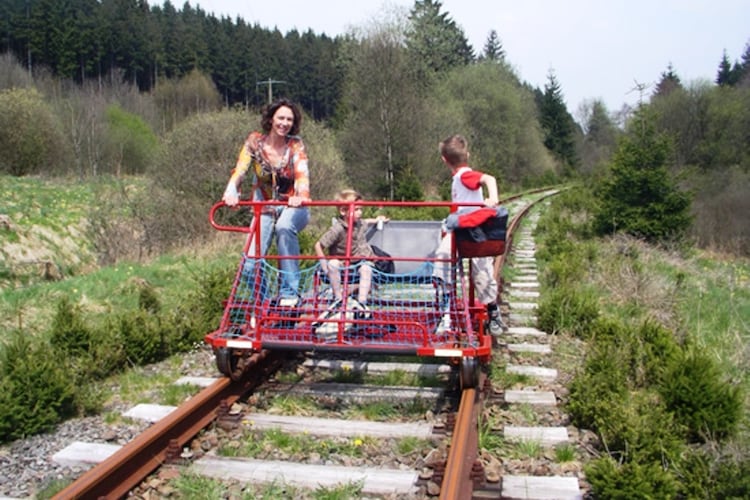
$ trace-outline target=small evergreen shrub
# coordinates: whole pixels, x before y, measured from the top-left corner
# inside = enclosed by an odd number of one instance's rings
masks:
[[[59,350],[68,355],[79,356],[89,352],[92,344],[92,333],[84,318],[81,310],[79,306],[72,303],[68,296],[63,296],[58,303],[56,313],[51,323],[50,341],[54,349]]]
[[[184,318],[183,325],[190,325],[191,332],[189,336],[191,340],[202,341],[205,334],[216,329],[219,325],[223,314],[223,302],[229,296],[235,275],[236,269],[229,267],[221,267],[212,269],[203,269],[195,275],[193,279],[198,286],[190,287],[195,290],[189,294],[183,303],[184,309],[178,317]]]
[[[620,410],[620,401],[626,398],[628,394],[628,382],[626,368],[607,352],[603,350],[589,355],[586,360],[584,370],[578,373],[571,382],[568,402],[566,408],[576,426],[593,430],[597,430],[602,422],[614,417]]]
[[[118,317],[117,326],[127,360],[134,365],[143,365],[159,361],[166,358],[170,353],[164,333],[160,326],[158,317],[147,312],[141,311],[123,313]]]
[[[622,398],[618,398],[610,408],[614,411],[609,415],[600,419],[597,430],[609,453],[626,461],[644,464],[654,463],[661,464],[670,464],[679,459],[685,448],[682,431],[660,401],[656,393],[648,390],[632,391]]]
[[[711,439],[720,440],[734,435],[742,415],[744,397],[739,387],[722,380],[721,372],[717,364],[704,354],[693,350],[688,350],[667,367],[658,388],[668,410],[674,414],[676,421],[685,426],[690,440],[694,442],[701,442]]]
[[[122,370],[128,365],[121,339],[116,328],[112,326],[112,321],[107,321],[104,326],[93,331],[91,345],[88,352],[70,360],[73,365],[73,369],[79,378],[81,387],[94,380],[101,380]]]
[[[554,288],[563,285],[580,282],[582,277],[586,275],[588,263],[584,259],[582,254],[578,252],[574,252],[565,256],[558,256],[550,260],[544,267],[542,277],[545,287]]]
[[[721,456],[719,450],[695,448],[683,458],[680,463],[676,465],[676,476],[679,480],[679,498],[735,499],[737,500],[750,498],[750,459],[746,456]]]
[[[656,384],[662,377],[666,369],[681,358],[681,349],[673,332],[652,320],[646,319],[636,331],[637,338],[635,363],[642,368],[644,383]]]
[[[738,500],[750,498],[750,457],[744,456],[737,460],[727,459],[722,460],[715,466],[712,478],[711,486],[709,498],[734,499]]]
[[[594,498],[603,500],[668,499],[675,498],[677,491],[677,484],[674,476],[659,463],[642,464],[631,462],[619,464],[609,457],[604,457],[588,463],[584,468],[587,479],[591,485]]]
[[[157,314],[161,309],[161,303],[153,287],[147,284],[145,284],[139,287],[139,297],[138,304],[140,310],[152,314]]]
[[[77,412],[77,388],[74,377],[60,360],[60,354],[51,349],[47,343],[34,341],[27,335],[22,332],[12,332],[9,340],[0,353],[0,442],[12,440],[50,430],[56,424],[66,418],[74,416]]]
[[[568,332],[585,340],[591,336],[593,324],[599,315],[599,309],[597,297],[591,292],[577,289],[570,285],[564,285],[548,291],[539,303],[537,311],[538,324],[541,329],[549,333]]]

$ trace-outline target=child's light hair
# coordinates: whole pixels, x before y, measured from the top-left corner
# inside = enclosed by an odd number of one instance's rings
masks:
[[[337,197],[337,201],[347,202],[358,201],[362,199],[362,195],[358,191],[351,189],[344,189],[338,193]]]

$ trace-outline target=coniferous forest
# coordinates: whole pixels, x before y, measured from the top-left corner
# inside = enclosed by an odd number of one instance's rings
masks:
[[[214,16],[186,1],[180,9],[171,3],[139,0],[3,0],[0,4],[0,173],[11,175],[73,176],[79,178],[147,176],[163,196],[176,197],[184,227],[159,230],[147,252],[180,243],[178,235],[202,232],[204,204],[190,205],[191,200],[218,200],[245,134],[258,125],[258,110],[273,94],[298,101],[306,115],[302,133],[310,153],[314,197],[329,198],[339,188],[352,185],[374,199],[437,199],[446,195],[447,175],[436,154],[436,142],[457,130],[470,138],[474,164],[497,177],[504,192],[551,183],[583,181],[611,197],[623,192],[613,175],[623,175],[622,163],[639,165],[639,157],[623,158],[621,142],[637,149],[658,141],[660,154],[659,174],[644,181],[661,183],[686,199],[670,205],[678,213],[679,230],[655,230],[658,239],[688,236],[691,243],[744,255],[750,254],[750,223],[732,215],[748,213],[750,176],[750,44],[718,54],[715,80],[682,82],[678,69],[668,64],[652,88],[644,88],[637,107],[611,110],[594,98],[572,111],[564,103],[565,84],[551,71],[544,89],[531,86],[514,70],[514,55],[505,52],[501,33],[490,31],[483,47],[473,47],[438,0],[416,0],[410,10],[389,12],[334,39],[308,30],[283,33],[236,18]],[[634,203],[648,205],[657,190],[604,205],[600,222]],[[624,227],[617,220],[612,224],[600,223],[600,232]],[[651,237],[640,229],[630,229],[636,236]]]

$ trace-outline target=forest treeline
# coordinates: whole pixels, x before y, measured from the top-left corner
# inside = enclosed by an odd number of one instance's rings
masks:
[[[671,207],[689,211],[687,236],[698,245],[750,255],[750,225],[741,214],[748,213],[750,180],[750,44],[735,62],[726,53],[717,55],[716,80],[681,82],[678,69],[668,65],[653,87],[644,86],[638,106],[609,111],[601,100],[591,99],[572,113],[566,107],[562,82],[551,71],[543,90],[523,81],[502,46],[501,33],[489,31],[484,47],[475,49],[438,0],[416,0],[410,10],[391,10],[337,38],[294,30],[286,33],[226,17],[218,18],[186,2],[180,10],[168,2],[152,5],[142,0],[2,0],[0,12],[0,173],[14,175],[74,176],[83,179],[107,178],[100,189],[110,191],[92,215],[93,227],[100,235],[102,261],[157,252],[207,234],[206,206],[219,199],[244,137],[258,125],[258,112],[270,93],[295,99],[306,112],[301,132],[310,152],[313,197],[328,199],[341,187],[352,185],[374,199],[439,199],[447,196],[448,176],[437,155],[437,141],[458,131],[470,138],[473,165],[498,177],[502,191],[565,181],[582,181],[603,193],[620,194],[622,186],[611,178],[644,163],[665,173],[642,181],[663,185],[689,197]],[[651,206],[641,213],[660,213],[659,200],[673,199],[652,187],[625,197],[623,206]],[[622,146],[646,147],[658,141],[661,164],[653,165],[639,156],[623,158]],[[133,174],[151,179],[147,193],[126,189],[117,181]],[[108,210],[125,206],[128,223],[106,216]],[[111,241],[127,241],[135,248],[107,248]],[[601,222],[600,231],[617,230],[624,225]],[[111,238],[127,232],[131,238]]]

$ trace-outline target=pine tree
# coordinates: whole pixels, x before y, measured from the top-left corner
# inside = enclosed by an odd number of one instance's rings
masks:
[[[738,83],[745,85],[750,86],[750,41],[745,46],[744,52],[741,57],[740,70],[739,78]]]
[[[729,60],[729,59],[725,50],[719,66],[716,81],[717,85],[722,86],[735,86],[742,78],[744,71],[744,66],[737,61],[732,65]]]
[[[682,238],[691,224],[690,207],[690,198],[679,190],[669,176],[667,165],[671,150],[667,137],[657,132],[652,118],[645,107],[640,107],[634,116],[612,159],[610,176],[595,191],[600,204],[594,219],[594,226],[601,235],[621,231],[654,242],[665,242]]]
[[[683,88],[679,77],[675,73],[671,62],[670,61],[666,72],[662,72],[660,81],[658,83],[654,92],[654,97],[664,96],[668,95],[675,90]]]
[[[575,125],[572,117],[567,110],[559,84],[553,72],[550,71],[544,93],[541,98],[540,113],[540,121],[544,135],[544,144],[550,151],[568,167],[573,167],[579,164],[575,148]]]
[[[417,0],[409,15],[411,26],[407,33],[406,40],[406,45],[412,59],[422,77],[429,82],[434,74],[442,72],[452,68],[474,62],[474,52],[463,31],[447,13],[441,13],[442,3],[435,0]]]
[[[482,55],[479,60],[484,60],[501,62],[505,60],[505,53],[502,47],[502,44],[496,31],[497,30],[492,29],[489,34],[485,43]]]

